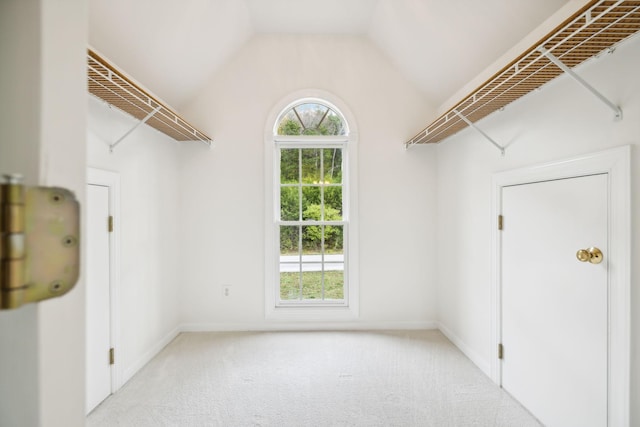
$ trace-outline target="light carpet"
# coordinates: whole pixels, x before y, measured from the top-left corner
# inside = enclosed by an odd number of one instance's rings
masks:
[[[88,427],[121,426],[151,427],[170,426],[438,426],[504,426],[523,427],[540,425],[525,409],[496,385],[438,331],[411,331],[365,332],[182,333],[119,391],[101,404],[87,419]]]

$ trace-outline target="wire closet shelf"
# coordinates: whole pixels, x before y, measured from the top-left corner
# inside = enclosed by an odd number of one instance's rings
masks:
[[[510,103],[539,88],[565,72],[552,61],[557,58],[570,69],[593,57],[613,48],[617,44],[640,31],[640,1],[619,0],[615,1],[598,0],[590,2],[537,43],[531,47],[478,88],[405,143],[406,149],[415,144],[437,143],[467,127],[496,111],[502,109]]]
[[[208,136],[188,123],[170,108],[158,100],[133,82],[105,59],[89,49],[87,56],[87,63],[88,71],[87,76],[89,92],[98,98],[140,120],[140,124],[145,123],[163,133],[178,141],[200,141],[211,147],[212,139]]]

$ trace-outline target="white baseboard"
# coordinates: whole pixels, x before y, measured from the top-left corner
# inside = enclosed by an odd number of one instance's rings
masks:
[[[329,330],[413,330],[434,329],[438,328],[436,322],[432,321],[401,321],[399,322],[300,322],[295,323],[285,322],[269,322],[239,323],[188,323],[181,325],[180,332],[228,332],[251,331],[306,331]]]
[[[490,377],[491,371],[491,367],[489,361],[482,357],[475,351],[473,350],[467,345],[461,339],[445,326],[439,322],[436,322],[437,328],[461,351],[481,370],[488,376]]]
[[[118,376],[118,380],[117,389],[121,388],[128,381],[141,369],[150,361],[165,347],[172,341],[174,340],[181,331],[180,327],[176,327],[162,338],[142,355],[137,361],[130,366],[126,368],[122,374]]]

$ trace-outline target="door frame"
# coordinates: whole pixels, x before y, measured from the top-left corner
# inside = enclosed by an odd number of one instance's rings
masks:
[[[119,343],[118,288],[119,288],[119,257],[120,203],[120,178],[119,173],[91,167],[87,167],[87,185],[95,185],[104,186],[109,188],[109,212],[113,219],[113,230],[109,235],[109,268],[110,278],[109,282],[110,302],[110,343],[112,348],[120,350]],[[119,382],[122,377],[120,370],[119,353],[117,353],[114,363],[111,367],[111,393],[114,393],[123,385]]]
[[[494,174],[492,180],[492,213],[491,234],[492,238],[491,333],[491,378],[498,386],[502,384],[501,362],[498,357],[498,346],[501,342],[502,319],[501,315],[502,301],[501,291],[502,287],[502,251],[500,233],[497,226],[497,219],[502,211],[502,188],[508,186],[599,174],[608,174],[609,207],[608,212],[608,322],[608,426],[629,425],[630,373],[630,265],[631,255],[630,221],[631,205],[630,178],[630,160],[631,146],[622,146],[611,149],[568,159]]]

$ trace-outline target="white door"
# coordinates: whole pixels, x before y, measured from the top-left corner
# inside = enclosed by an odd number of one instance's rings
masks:
[[[504,347],[502,365],[502,386],[548,427],[583,427],[607,425],[608,292],[607,288],[608,218],[608,175],[596,175],[504,187],[502,193],[503,230],[501,234],[502,242],[502,342]],[[604,260],[599,264],[578,261],[576,251],[596,246],[604,253]]]
[[[111,393],[111,369],[109,353],[111,347],[110,314],[110,248],[108,224],[109,212],[109,187],[89,184],[87,198],[87,259],[86,322],[86,395],[86,413],[90,412]]]

